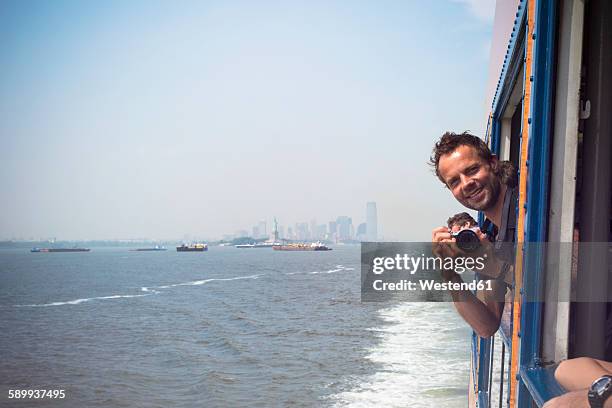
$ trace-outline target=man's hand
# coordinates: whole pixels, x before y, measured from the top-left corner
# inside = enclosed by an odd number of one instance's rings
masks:
[[[432,252],[437,256],[443,258],[448,258],[446,257],[454,258],[463,254],[463,252],[455,245],[456,239],[452,237],[450,229],[444,226],[436,228],[432,231],[432,241],[433,247]]]
[[[587,390],[576,391],[567,393],[563,395],[550,400],[542,407],[544,408],[590,408],[590,405],[588,401]]]
[[[452,236],[449,228],[442,226],[434,229],[432,232],[432,251],[434,255],[442,259],[449,258],[454,258],[461,255],[463,252],[455,244],[456,240]],[[442,270],[442,278],[446,281],[450,281],[456,274],[453,270]]]

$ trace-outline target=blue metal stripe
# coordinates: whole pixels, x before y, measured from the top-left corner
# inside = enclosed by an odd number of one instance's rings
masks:
[[[471,340],[472,346],[471,344],[472,350],[472,380],[474,381],[474,385],[476,385],[477,381],[478,360],[479,354],[478,345],[478,337],[473,331],[472,333],[472,342]],[[476,392],[476,388],[472,390],[469,391],[472,392]]]
[[[491,136],[492,134],[491,145],[491,152],[499,156],[500,150],[501,127],[502,126],[496,116],[494,122],[492,129]]]
[[[478,393],[477,406],[479,408],[487,408],[489,407],[488,400],[489,402],[488,392],[482,391]]]
[[[478,386],[477,390],[479,394],[479,397],[484,394],[487,398],[486,399],[487,404],[483,405],[479,404],[479,408],[484,407],[488,407],[488,397],[490,368],[491,354],[491,338],[479,338],[479,348],[480,352],[479,354],[478,377]]]
[[[554,371],[557,366],[552,366],[554,367],[542,368],[521,369],[521,377],[524,381],[527,389],[530,393],[535,403],[540,407],[547,401],[557,396],[561,395],[566,392],[557,382],[554,377]]]
[[[544,242],[547,234],[547,211],[548,207],[550,150],[553,120],[552,116],[555,57],[556,6],[552,0],[540,0],[536,3],[533,69],[533,78],[526,78],[527,81],[533,80],[532,88],[528,154],[528,171],[525,228],[525,242]],[[541,365],[540,350],[542,331],[542,302],[526,302],[525,299],[541,298],[545,277],[543,273],[544,265],[544,256],[539,245],[537,249],[532,246],[525,253],[523,273],[523,293],[521,319],[521,344],[519,360],[521,381],[518,396],[518,408],[531,407],[531,400],[547,394],[548,383],[537,381],[530,381],[526,375]]]

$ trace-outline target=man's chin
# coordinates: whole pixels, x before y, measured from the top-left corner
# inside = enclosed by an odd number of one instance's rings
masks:
[[[473,210],[478,211],[484,211],[488,210],[491,206],[491,201],[487,195],[483,200],[476,201],[474,202],[469,200],[463,203],[464,206]]]

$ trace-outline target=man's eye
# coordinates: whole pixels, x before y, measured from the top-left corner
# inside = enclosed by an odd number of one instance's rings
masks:
[[[457,184],[457,180],[455,179],[456,180],[451,180],[448,184],[449,187],[452,188],[456,186]]]
[[[476,173],[478,171],[478,167],[476,166],[469,168],[467,172],[467,173],[471,175]]]

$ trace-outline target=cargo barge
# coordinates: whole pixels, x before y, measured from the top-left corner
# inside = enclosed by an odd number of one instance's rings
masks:
[[[135,251],[139,252],[146,251],[164,251],[168,250],[164,247],[156,246],[155,247],[147,248],[142,248],[132,249],[129,251]]]
[[[203,252],[208,250],[208,245],[206,244],[196,244],[188,245],[182,244],[184,245],[178,246],[176,248],[177,252]]]
[[[239,244],[235,245],[235,248],[249,249],[250,248],[274,248],[272,247],[281,245],[280,243],[270,242],[259,242],[261,243],[243,244]]]
[[[320,242],[310,243],[312,244],[302,243],[280,244],[272,246],[274,250],[289,251],[328,251],[332,249],[326,246]]]

